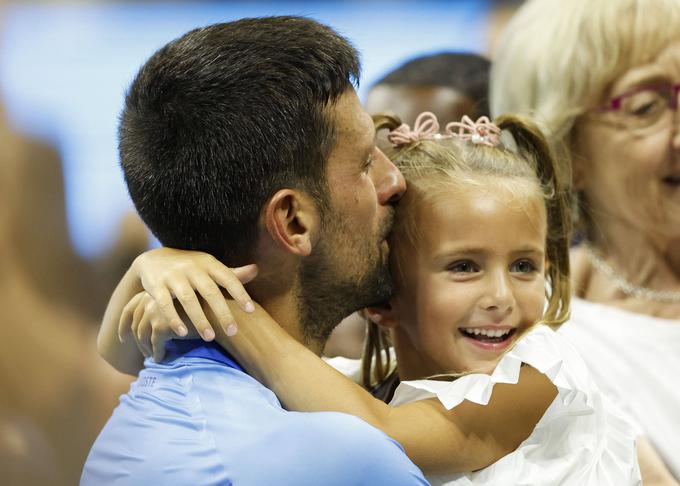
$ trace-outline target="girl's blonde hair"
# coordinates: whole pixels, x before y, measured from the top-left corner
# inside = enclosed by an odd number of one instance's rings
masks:
[[[492,147],[451,138],[420,140],[395,149],[389,155],[402,172],[408,183],[408,189],[399,204],[393,232],[398,241],[391,256],[392,272],[399,278],[404,259],[410,257],[403,247],[416,247],[419,241],[419,208],[436,200],[441,195],[472,187],[485,188],[489,177],[511,191],[526,191],[527,183],[534,187],[537,195],[544,200],[547,218],[546,257],[549,263],[547,270],[547,292],[548,304],[541,322],[556,328],[568,319],[571,297],[569,259],[569,245],[571,226],[568,191],[570,174],[566,167],[557,163],[545,138],[533,123],[519,116],[508,115],[495,120],[498,127],[512,136],[515,147],[511,149],[503,145]],[[364,387],[370,388],[383,382],[392,370],[389,348],[390,342],[388,332],[369,321],[362,366]],[[400,124],[398,119],[385,115],[375,115],[376,129],[395,129]]]
[[[556,153],[571,163],[574,136],[579,117],[603,102],[612,84],[629,69],[651,61],[665,48],[672,43],[680,40],[680,0],[527,0],[517,11],[504,30],[493,56],[490,84],[490,106],[493,117],[503,113],[520,113],[532,117],[545,135]],[[585,231],[589,221],[583,207],[576,207]]]

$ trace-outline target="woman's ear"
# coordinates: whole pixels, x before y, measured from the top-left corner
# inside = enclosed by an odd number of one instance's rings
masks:
[[[365,310],[365,314],[368,319],[384,329],[394,329],[398,324],[397,314],[390,299],[390,302],[380,306],[368,307]]]
[[[299,191],[291,189],[283,189],[276,192],[267,203],[264,210],[264,222],[267,230],[274,242],[287,252],[300,256],[307,256],[311,253],[313,245],[316,241],[316,237],[320,223],[318,211],[312,199]]]

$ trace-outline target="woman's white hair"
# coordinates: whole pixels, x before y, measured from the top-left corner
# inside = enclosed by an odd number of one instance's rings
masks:
[[[627,70],[651,60],[664,48],[680,38],[680,0],[527,0],[513,17],[502,34],[492,64],[490,90],[490,108],[494,117],[504,113],[531,115],[558,152],[569,144],[569,137],[578,117],[601,102],[613,82]]]

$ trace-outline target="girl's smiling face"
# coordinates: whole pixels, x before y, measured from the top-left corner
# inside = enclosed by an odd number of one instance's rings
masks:
[[[401,379],[414,379],[441,373],[459,373],[473,370],[491,372],[500,357],[528,327],[541,319],[544,307],[546,290],[545,269],[546,216],[544,203],[538,189],[526,182],[512,180],[513,189],[492,179],[483,186],[452,190],[419,207],[420,235],[415,248],[401,248],[400,268],[396,273],[397,293],[392,303],[395,324],[393,335]]]

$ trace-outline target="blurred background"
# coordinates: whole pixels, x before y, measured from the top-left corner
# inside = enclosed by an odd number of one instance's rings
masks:
[[[359,93],[363,100],[371,83],[397,65],[417,55],[445,50],[457,50],[488,53],[493,39],[493,17],[499,4],[490,0],[408,1],[261,2],[255,1],[229,2],[7,2],[3,16],[0,46],[0,86],[9,123],[17,131],[42,140],[54,147],[61,157],[69,240],[80,257],[92,259],[104,254],[116,239],[122,218],[131,208],[118,165],[116,146],[116,125],[125,90],[139,67],[157,48],[194,27],[249,16],[292,14],[309,16],[331,25],[354,42],[362,52],[364,71]]]
[[[519,1],[469,0],[429,1],[265,1],[209,2],[0,1],[0,309],[0,468],[3,484],[75,484],[87,450],[131,379],[115,372],[96,355],[96,331],[110,293],[135,256],[155,243],[133,211],[118,164],[116,130],[125,91],[140,66],[156,49],[193,28],[249,16],[287,14],[308,16],[330,25],[350,39],[362,52],[363,72],[359,94],[363,100],[372,84],[397,66],[417,56],[445,51],[465,51],[490,57],[496,36]]]

